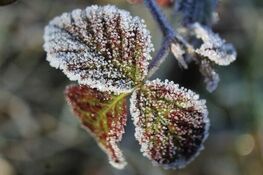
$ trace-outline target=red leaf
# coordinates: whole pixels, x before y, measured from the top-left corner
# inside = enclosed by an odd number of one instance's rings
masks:
[[[102,92],[83,85],[73,85],[67,87],[65,93],[67,100],[69,104],[72,108],[74,112],[79,118],[85,129],[87,129],[95,138],[100,146],[107,154],[109,158],[112,165],[117,168],[122,168],[127,164],[121,152],[116,143],[120,141],[124,132],[124,126],[126,125],[127,107],[126,99],[125,98],[126,94],[114,95],[110,93],[106,92]]]

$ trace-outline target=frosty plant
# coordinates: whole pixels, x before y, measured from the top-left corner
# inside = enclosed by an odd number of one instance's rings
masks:
[[[152,60],[151,53],[153,49],[150,33],[146,28],[144,21],[137,17],[132,17],[128,11],[118,9],[114,6],[91,6],[82,11],[78,9],[55,18],[46,26],[44,37],[45,42],[44,47],[47,53],[47,59],[53,67],[60,69],[72,80],[77,81],[78,85],[71,85],[66,88],[65,95],[69,104],[82,123],[83,127],[93,135],[99,145],[107,154],[112,165],[117,168],[122,168],[127,164],[124,157],[116,143],[121,140],[127,120],[127,98],[130,97],[130,111],[135,127],[135,136],[140,144],[143,155],[152,160],[155,165],[159,165],[165,168],[181,168],[194,159],[202,148],[208,132],[209,122],[207,109],[204,100],[199,100],[199,95],[168,80],[162,81],[158,79],[151,81],[147,80],[165,58],[168,52],[171,51],[182,67],[187,69],[189,63],[193,61],[200,66],[200,71],[204,75],[208,90],[212,91],[216,88],[219,78],[213,68],[215,64],[225,66],[235,60],[236,54],[232,45],[228,44],[216,34],[212,32],[211,27],[215,5],[213,1],[207,0],[179,0],[174,4],[175,13],[180,15],[182,23],[180,27],[184,29],[182,33],[178,33],[170,24],[154,0],[145,0],[144,2],[160,26],[164,35],[163,43]],[[158,1],[158,3],[165,2],[166,6],[168,1]],[[168,5],[172,5],[172,0]]]

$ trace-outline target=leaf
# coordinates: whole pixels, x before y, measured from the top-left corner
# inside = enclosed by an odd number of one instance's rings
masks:
[[[84,84],[102,91],[111,91],[116,93],[131,92],[135,86],[141,83],[144,79],[147,73],[148,62],[151,58],[150,53],[153,49],[151,41],[151,36],[144,23],[139,17],[132,17],[129,12],[117,9],[115,6],[95,6],[88,7],[84,10],[77,9],[70,13],[65,13],[60,16],[53,19],[45,29],[44,39],[45,41],[44,48],[47,53],[47,58],[51,66],[61,69],[71,80],[77,80],[80,84]]]
[[[210,28],[203,26],[198,23],[194,23],[191,27],[197,39],[201,39],[203,43],[202,43],[200,47],[196,49],[196,53],[206,58],[207,58],[217,64],[222,66],[226,66],[236,60],[237,54],[232,44],[226,43],[225,40],[221,39],[219,35],[214,33],[213,32]]]
[[[7,5],[8,5],[17,1],[18,0],[0,0],[0,6]]]
[[[124,126],[126,125],[127,107],[126,99],[125,98],[126,94],[121,94],[117,96],[111,94],[107,92],[102,92],[83,85],[73,85],[67,87],[65,91],[65,95],[69,104],[72,108],[75,114],[79,119],[83,125],[83,127],[93,135],[97,141],[99,145],[107,154],[109,158],[111,165],[121,170],[127,164],[121,152],[116,143],[120,141],[124,132]]]
[[[212,23],[215,9],[216,8],[217,0],[176,0],[176,4],[175,5],[176,9],[176,13],[181,13],[182,15],[182,24],[185,26],[198,22],[202,24],[208,25]]]
[[[180,66],[184,68],[184,69],[188,69],[188,66],[186,62],[184,57],[185,53],[185,51],[180,44],[181,43],[177,43],[173,42],[175,43],[171,43],[171,51],[174,56],[178,62]]]
[[[135,136],[141,145],[141,150],[145,156],[152,160],[155,165],[160,165],[166,168],[182,168],[197,156],[203,147],[203,143],[206,138],[208,133],[209,123],[208,114],[204,100],[200,100],[198,95],[191,91],[180,87],[176,84],[166,81],[162,82],[158,79],[153,81],[148,81],[139,89],[134,91],[131,98],[131,103],[130,112],[134,121],[135,129]]]
[[[214,91],[217,87],[220,80],[219,76],[214,70],[211,65],[211,62],[208,60],[201,60],[200,63],[200,68],[199,68],[201,73],[204,77],[204,81],[206,85],[206,88],[210,93]]]

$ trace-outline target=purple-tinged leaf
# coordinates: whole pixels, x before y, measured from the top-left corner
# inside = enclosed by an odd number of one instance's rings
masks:
[[[131,92],[135,86],[141,83],[144,79],[147,73],[148,62],[151,58],[150,53],[153,49],[150,33],[146,28],[144,21],[137,17],[132,17],[129,12],[118,9],[114,6],[94,6],[87,7],[85,10],[76,9],[70,13],[65,13],[60,16],[53,19],[46,27],[44,37],[45,42],[44,47],[47,54],[47,58],[51,66],[61,69],[71,80],[77,80],[80,84],[84,84],[102,91],[111,91],[116,93]]]
[[[73,110],[75,114],[79,119],[85,129],[91,133],[95,138],[99,145],[107,154],[109,158],[111,165],[117,168],[122,169],[127,164],[121,152],[116,143],[120,141],[124,132],[124,127],[126,124],[127,111],[126,94],[114,95],[108,92],[102,92],[83,85],[73,85],[66,88],[65,95],[69,104]]]
[[[155,165],[159,165],[165,168],[181,168],[194,159],[203,148],[203,143],[208,134],[209,122],[207,109],[204,100],[200,100],[198,95],[191,91],[180,87],[172,82],[167,81],[162,82],[158,79],[153,81],[147,81],[141,88],[134,91],[131,98],[131,104],[130,111],[134,121],[136,131],[135,136],[141,146],[141,150],[145,156],[152,160]]]

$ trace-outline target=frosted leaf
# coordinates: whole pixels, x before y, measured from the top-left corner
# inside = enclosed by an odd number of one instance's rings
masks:
[[[83,125],[83,127],[93,135],[102,149],[106,152],[109,158],[111,165],[119,169],[125,168],[126,162],[122,153],[118,147],[116,143],[120,141],[124,132],[124,126],[126,125],[127,107],[126,99],[124,97],[127,95],[123,94],[117,95],[113,95],[108,92],[101,92],[84,85],[74,85],[66,87],[65,95],[69,104],[72,108],[75,114],[80,120]]]
[[[144,23],[140,18],[131,16],[129,12],[117,9],[115,6],[94,6],[88,7],[84,10],[77,9],[70,13],[65,13],[60,16],[53,19],[45,29],[44,39],[45,41],[44,48],[47,53],[47,58],[51,66],[61,69],[71,80],[77,80],[80,84],[84,84],[102,91],[111,91],[116,93],[129,92],[138,84],[143,81],[147,73],[148,62],[151,58],[150,53],[153,49],[151,41],[151,36]]]
[[[200,71],[201,73],[204,77],[204,81],[206,85],[206,89],[210,92],[213,92],[217,87],[220,80],[219,75],[215,72],[210,63],[208,60],[201,60],[200,67]]]
[[[131,98],[131,103],[130,112],[134,122],[136,134],[135,135],[141,146],[141,150],[145,156],[152,160],[155,165],[159,165],[165,168],[181,168],[183,167],[196,157],[203,148],[203,143],[208,134],[209,122],[207,109],[204,100],[200,100],[198,95],[191,91],[180,87],[172,82],[166,81],[162,82],[158,79],[153,81],[147,81],[146,84],[139,89],[134,91]]]
[[[185,69],[189,68],[188,67],[188,66],[185,60],[184,59],[185,50],[181,47],[179,43],[172,43],[171,46],[171,50],[174,56],[181,66]]]
[[[196,48],[196,53],[197,53],[202,56],[205,57],[219,65],[225,66],[230,64],[231,63],[236,60],[237,53],[236,52],[232,44],[226,43],[225,40],[221,39],[219,35],[212,32],[212,30],[206,27],[202,26],[198,23],[194,23],[191,27],[194,33],[197,38],[202,40],[203,43],[201,45],[197,50]]]
[[[216,7],[217,0],[176,0],[175,9],[176,7],[175,11],[178,13],[181,13],[182,19],[182,24],[186,26],[193,23],[198,22],[202,24],[211,24],[213,21],[214,12]]]

